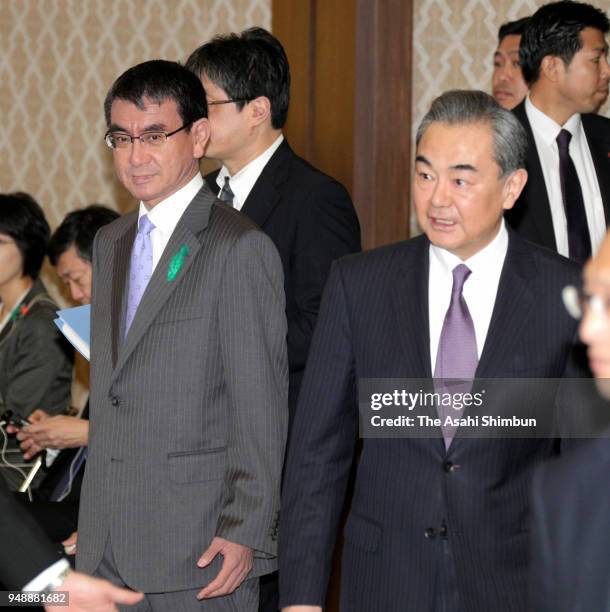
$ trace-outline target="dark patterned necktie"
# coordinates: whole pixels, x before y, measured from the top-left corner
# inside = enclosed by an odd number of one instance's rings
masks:
[[[465,264],[460,264],[453,269],[453,284],[450,303],[444,321],[440,337],[434,373],[434,379],[441,379],[435,385],[435,391],[442,393],[465,393],[470,391],[472,379],[475,374],[478,363],[478,357],[474,325],[467,305],[463,296],[463,285],[472,272]],[[448,414],[457,419],[462,416],[463,409],[457,410],[450,406],[439,406],[439,416],[443,424]],[[457,428],[443,425],[442,428],[446,448],[449,448]],[[445,379],[459,379],[449,381]]]
[[[569,144],[572,136],[569,131],[562,129],[556,139],[558,144],[560,177],[562,196],[567,223],[569,254],[570,258],[580,263],[584,263],[591,256],[591,245],[581,185],[572,159],[569,153]]]
[[[225,178],[225,183],[221,190],[221,191],[218,197],[221,200],[232,206],[233,206],[234,194],[230,187],[229,183],[230,179],[227,175]]]

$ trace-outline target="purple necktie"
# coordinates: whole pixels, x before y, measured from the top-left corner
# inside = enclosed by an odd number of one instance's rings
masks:
[[[126,314],[124,335],[126,336],[130,327],[143,294],[152,275],[152,246],[150,234],[155,227],[146,214],[139,219],[138,230],[132,251],[130,265],[129,288],[127,310]]]
[[[450,382],[446,384],[441,380],[435,387],[436,391],[442,393],[464,393],[469,391],[478,363],[478,358],[474,325],[463,295],[463,286],[471,271],[466,265],[460,264],[453,269],[453,284],[450,304],[445,317],[440,337],[434,374],[434,379],[459,379],[465,382],[459,383]],[[446,416],[450,415],[455,418],[461,417],[463,410],[457,410],[450,406],[440,406],[439,415],[443,424]],[[449,448],[457,427],[442,427],[446,448]]]

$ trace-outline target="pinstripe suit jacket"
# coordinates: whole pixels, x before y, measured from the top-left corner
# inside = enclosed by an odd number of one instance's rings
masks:
[[[195,563],[215,535],[253,548],[255,557],[253,576],[275,568],[279,486],[287,424],[287,382],[286,329],[281,264],[272,242],[243,215],[221,203],[205,185],[184,212],[153,274],[125,340],[121,341],[127,275],[138,215],[134,212],[101,229],[95,240],[93,266],[90,422],[90,452],[80,501],[78,567],[87,573],[96,570],[109,536],[118,569],[127,585],[149,593],[196,588],[208,583],[218,572],[222,557],[202,571]],[[176,279],[168,279],[169,261],[185,245],[190,250]]]
[[[460,437],[460,431],[447,451],[441,439],[365,439],[358,464],[354,493],[345,532],[341,581],[341,611],[428,612],[434,604],[436,573],[443,568],[443,531],[449,541],[455,562],[461,610],[472,612],[523,612],[527,607],[528,533],[529,490],[534,466],[554,452],[553,439],[476,439]],[[334,266],[325,291],[293,427],[284,480],[280,545],[280,605],[305,604],[320,605],[324,602],[335,538],[358,433],[357,380],[361,378],[431,378],[428,311],[428,239],[423,237],[339,260]],[[579,280],[578,266],[550,251],[526,242],[512,231],[490,326],[476,374],[478,378],[561,377],[565,370],[576,327],[561,304],[560,289]]]

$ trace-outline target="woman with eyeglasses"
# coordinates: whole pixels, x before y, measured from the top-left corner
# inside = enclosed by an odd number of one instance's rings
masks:
[[[31,196],[22,193],[0,194],[0,414],[9,409],[25,418],[39,408],[50,414],[62,413],[69,404],[72,370],[73,352],[54,324],[57,307],[38,278],[45,254],[50,233],[49,226],[40,207]]]

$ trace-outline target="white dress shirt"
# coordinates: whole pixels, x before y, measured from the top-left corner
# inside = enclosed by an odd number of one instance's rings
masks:
[[[225,183],[225,177],[229,177],[229,185],[234,195],[233,206],[240,211],[243,205],[267,163],[285,138],[281,134],[270,147],[269,147],[260,155],[245,166],[232,176],[230,174],[227,168],[223,165],[218,174],[216,181],[219,187],[218,196]]]
[[[148,211],[144,203],[140,202],[138,222],[142,216],[147,214],[149,219],[156,227],[150,233],[153,255],[152,271],[153,273],[174,230],[185,210],[203,185],[203,179],[200,173],[197,173],[190,182]]]
[[[550,206],[554,232],[558,252],[567,257],[569,253],[567,224],[561,188],[559,165],[559,153],[556,139],[562,128],[573,134],[569,146],[569,152],[574,164],[582,190],[589,233],[593,253],[595,253],[604,237],[606,228],[603,204],[593,161],[582,124],[581,115],[577,113],[571,116],[562,127],[537,108],[527,96],[525,103],[525,110],[532,129],[538,154],[540,160]]]
[[[431,370],[434,375],[440,337],[445,317],[450,304],[453,281],[453,269],[463,262],[472,272],[463,285],[463,294],[474,325],[478,357],[480,358],[485,342],[495,303],[499,281],[508,247],[508,234],[503,220],[499,232],[489,245],[468,259],[464,261],[446,250],[433,245],[429,246],[429,321]]]

